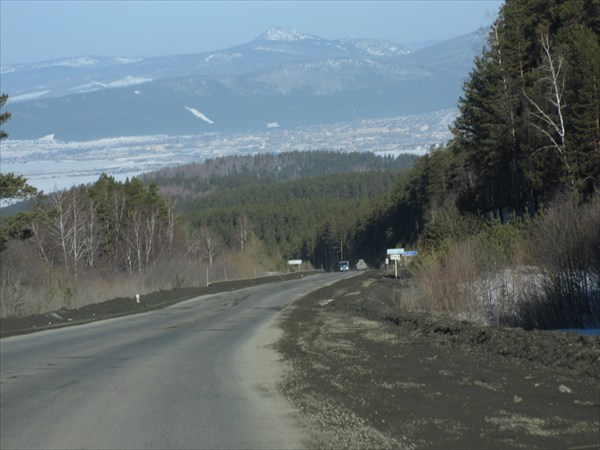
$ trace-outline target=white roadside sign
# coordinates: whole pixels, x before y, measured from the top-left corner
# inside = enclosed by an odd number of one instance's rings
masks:
[[[404,252],[404,248],[396,248],[392,249],[387,249],[387,255],[402,255]]]

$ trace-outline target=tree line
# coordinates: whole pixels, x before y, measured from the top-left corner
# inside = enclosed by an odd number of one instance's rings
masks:
[[[368,152],[297,151],[249,155],[234,155],[205,160],[201,163],[192,163],[179,166],[166,168],[146,174],[141,177],[144,182],[154,181],[159,185],[162,193],[187,198],[195,198],[224,189],[242,188],[247,186],[289,181],[312,177],[345,173],[359,173],[386,170],[408,170],[417,158],[417,155],[403,154],[396,156],[379,156]]]
[[[458,193],[457,202],[463,211],[500,213],[503,209],[522,215],[565,189],[574,190],[586,198],[597,190],[600,172],[600,3],[596,0],[568,1],[562,0],[509,0],[503,6],[489,34],[487,47],[476,61],[459,103],[459,117],[452,130],[454,136],[447,148],[457,157],[455,171],[456,181],[453,187]]]
[[[561,0],[506,0],[490,29],[487,44],[475,61],[473,70],[464,85],[464,93],[459,102],[459,115],[451,128],[452,138],[446,145],[429,151],[372,212],[356,235],[356,245],[366,252],[378,243],[370,256],[373,262],[384,248],[401,243],[416,243],[426,230],[453,209],[464,216],[468,214],[506,222],[515,217],[535,216],[561,192],[575,192],[585,201],[598,193],[600,183],[600,3],[596,0],[565,1]]]
[[[95,183],[78,186],[44,195],[28,185],[24,178],[9,174],[0,174],[3,199],[30,199],[26,203],[4,210],[0,223],[3,262],[0,279],[4,294],[3,314],[21,314],[32,311],[22,305],[26,294],[48,304],[36,306],[42,309],[65,302],[72,306],[85,301],[91,290],[97,290],[96,296],[106,295],[119,284],[125,292],[152,289],[204,284],[206,280],[259,274],[266,271],[286,270],[287,259],[303,259],[307,265],[328,269],[352,253],[352,234],[363,216],[371,209],[374,200],[393,186],[416,156],[380,157],[372,154],[338,153],[321,151],[222,158],[161,171],[121,182],[103,173]],[[30,269],[26,274],[18,268],[28,264]]]
[[[374,201],[394,186],[404,171],[416,160],[416,156],[381,157],[370,154],[317,151],[221,158],[200,164],[169,169],[146,175],[147,179],[156,181],[161,191],[179,197],[178,210],[190,229],[199,234],[211,232],[219,247],[241,249],[249,239],[261,241],[272,257],[280,260],[303,259],[318,268],[330,269],[346,256],[353,255],[352,236],[361,220],[371,209]]]
[[[418,245],[421,255],[412,271],[416,275],[417,297],[399,300],[404,307],[451,313],[489,324],[508,324],[531,328],[597,327],[600,322],[600,76],[600,3],[596,0],[506,0],[490,29],[487,43],[464,86],[464,93],[459,102],[459,114],[451,128],[452,137],[446,145],[430,149],[386,196],[381,197],[353,236],[353,246],[373,264],[381,264],[387,247]]]
[[[32,240],[36,245],[41,258],[49,264],[62,266],[76,277],[83,267],[114,271],[143,272],[160,258],[172,255],[174,248],[176,214],[173,205],[160,196],[156,184],[145,186],[136,178],[120,183],[108,175],[103,175],[91,186],[81,186],[53,193],[43,207],[38,207],[36,218],[31,224]]]

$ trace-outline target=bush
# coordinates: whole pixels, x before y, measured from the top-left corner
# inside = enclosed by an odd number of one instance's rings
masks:
[[[461,218],[451,214],[444,216],[425,235],[425,250],[412,270],[417,277],[418,300],[409,302],[411,308],[434,312],[443,312],[478,323],[519,326],[527,329],[540,328],[545,329],[599,327],[600,321],[600,199],[598,195],[583,205],[575,195],[566,195],[556,200],[541,216],[534,220],[514,220],[509,224],[494,222],[481,223],[474,233],[473,218]],[[462,234],[456,230],[469,230]]]
[[[536,222],[530,237],[530,253],[537,269],[537,275],[527,288],[525,294],[516,305],[517,324],[525,328],[575,328],[598,327],[600,323],[600,197],[596,196],[586,203],[581,205],[576,195],[570,194],[559,198]]]

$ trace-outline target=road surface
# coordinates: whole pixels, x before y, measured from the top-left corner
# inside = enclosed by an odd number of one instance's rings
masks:
[[[265,285],[192,299],[162,310],[78,326],[0,339],[0,446],[3,450],[15,448],[296,448],[304,446],[306,436],[296,419],[296,412],[274,392],[277,375],[272,352],[264,349],[265,345],[275,340],[278,332],[271,320],[292,301],[315,289],[353,275],[336,273],[309,276],[302,279]]]

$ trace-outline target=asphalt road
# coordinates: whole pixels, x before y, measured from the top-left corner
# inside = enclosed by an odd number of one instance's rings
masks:
[[[0,339],[0,448],[188,448],[296,448],[304,446],[305,433],[297,423],[296,414],[274,391],[277,378],[271,352],[263,348],[278,336],[272,319],[292,301],[315,289],[353,274],[316,274],[299,280],[276,283],[192,299],[162,310],[78,326]]]

